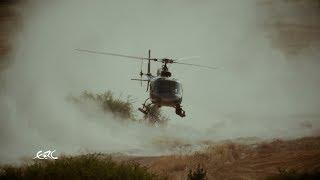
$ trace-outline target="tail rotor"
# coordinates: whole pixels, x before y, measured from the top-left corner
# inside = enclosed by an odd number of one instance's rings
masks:
[[[151,68],[151,62],[150,64],[151,56],[151,51],[149,48],[148,53],[148,70],[147,68],[148,72],[147,70],[147,76],[150,76],[151,74],[150,70]],[[146,92],[149,90],[150,80],[147,82],[147,87]]]
[[[140,74],[139,72],[140,78],[140,85],[142,88],[142,78],[143,74],[142,69],[143,62],[141,59],[140,70]]]

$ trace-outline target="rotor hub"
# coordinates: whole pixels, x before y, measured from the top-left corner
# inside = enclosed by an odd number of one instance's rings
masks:
[[[161,77],[171,77],[172,74],[173,73],[169,72],[168,66],[167,68],[167,63],[165,62],[163,66],[162,65],[161,74],[160,72]]]

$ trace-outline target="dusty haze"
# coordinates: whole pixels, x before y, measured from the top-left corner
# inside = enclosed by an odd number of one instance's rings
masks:
[[[13,162],[24,157],[33,157],[37,151],[45,149],[55,149],[59,153],[70,154],[84,152],[116,152],[145,155],[152,155],[172,153],[172,149],[160,142],[178,141],[187,144],[197,145],[204,141],[212,141],[242,137],[256,137],[264,139],[277,138],[292,138],[319,135],[320,125],[320,77],[319,44],[313,42],[292,55],[278,46],[279,30],[268,25],[281,17],[281,13],[274,17],[274,10],[260,1],[203,1],[199,2],[187,1],[89,1],[70,0],[66,1],[39,1],[35,0],[23,3],[18,9],[23,19],[21,31],[15,35],[9,67],[1,73],[0,109],[1,131],[0,141],[1,145],[0,158],[2,163]],[[73,50],[80,48],[141,56],[146,55],[148,49],[152,50],[152,57],[172,57],[201,56],[201,58],[187,61],[200,64],[220,67],[215,71],[183,66],[171,66],[172,73],[183,83],[184,89],[183,105],[187,113],[187,117],[182,119],[177,117],[172,109],[164,108],[165,112],[171,119],[167,127],[157,128],[138,123],[120,124],[111,115],[105,114],[93,105],[88,105],[86,111],[80,110],[65,99],[70,95],[78,95],[85,90],[97,93],[112,90],[119,96],[132,95],[135,99],[137,108],[146,97],[145,88],[141,88],[137,82],[130,81],[130,78],[138,76],[139,62],[114,57],[84,54]],[[283,13],[287,16],[296,14],[296,10]],[[153,64],[152,68],[155,72],[157,64]],[[288,7],[282,3],[278,6]]]

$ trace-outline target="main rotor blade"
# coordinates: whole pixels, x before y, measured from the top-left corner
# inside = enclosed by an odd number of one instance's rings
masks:
[[[179,61],[184,60],[182,61],[186,60],[198,58],[200,58],[200,56],[192,56],[188,57],[184,57],[175,59],[172,60],[177,61]]]
[[[97,51],[81,49],[74,49],[81,52],[91,53],[94,54],[98,54],[114,56],[123,57],[134,59],[141,60],[151,60],[157,62],[162,62],[157,59],[158,58],[150,58],[134,56],[124,55],[120,54],[112,53]],[[205,66],[201,65],[186,63],[176,62],[179,60],[194,58],[198,57],[199,56],[194,56],[192,57],[188,57],[176,59],[169,59],[169,60],[173,61],[169,63],[174,63],[179,64],[188,65],[200,67],[203,67],[211,69],[216,69],[216,67]]]
[[[144,60],[148,60],[150,59],[145,57],[132,56],[119,54],[113,53],[104,52],[96,51],[81,49],[74,49],[81,52],[84,52],[96,54],[108,55],[113,56],[123,57],[135,59]],[[158,59],[153,59],[155,58],[149,60],[158,61],[156,60]]]
[[[146,79],[138,79],[134,78],[130,80],[141,81],[150,81]]]
[[[217,69],[217,67],[214,67],[201,65],[188,63],[174,62],[173,63],[187,65],[201,67],[212,69]]]

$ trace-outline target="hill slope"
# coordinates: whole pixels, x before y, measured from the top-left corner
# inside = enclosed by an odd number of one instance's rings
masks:
[[[290,172],[295,174],[320,172],[320,137],[310,137],[294,140],[290,140],[286,141],[282,140],[276,140],[269,142],[265,142],[246,145],[231,141],[226,141],[212,145],[202,152],[198,152],[191,155],[175,155],[156,157],[134,157],[120,158],[121,160],[128,159],[136,161],[148,167],[150,171],[165,177],[168,179],[186,179],[189,169],[194,169],[199,165],[203,167],[207,172],[207,177],[210,179],[257,179],[269,177]]]

